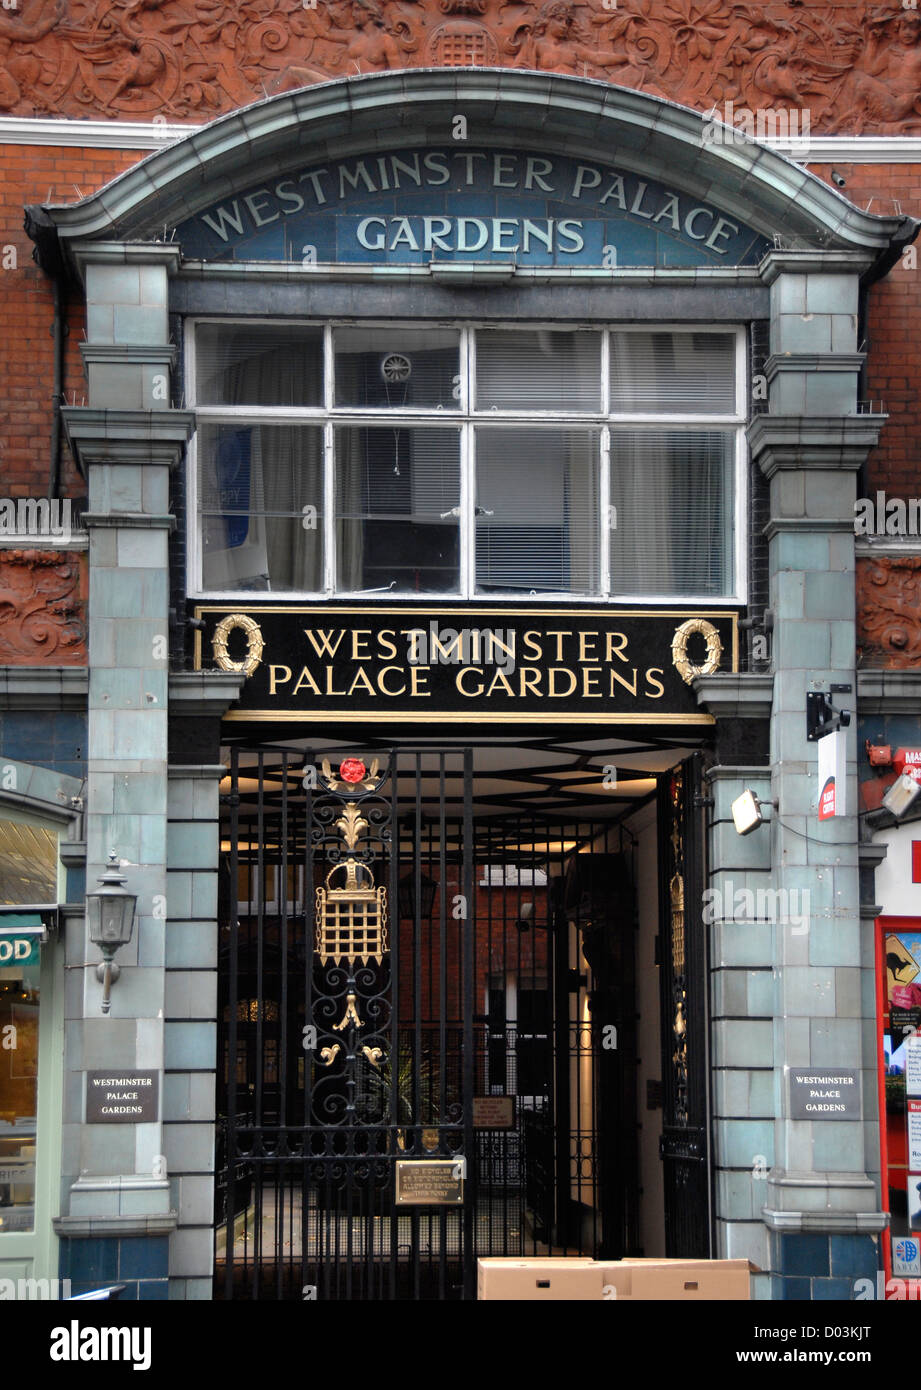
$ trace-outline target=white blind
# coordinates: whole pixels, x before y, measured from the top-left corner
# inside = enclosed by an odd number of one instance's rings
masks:
[[[541,330],[484,330],[476,334],[476,410],[488,409],[590,412],[600,410],[600,334],[593,332]]]
[[[459,553],[460,450],[458,429],[344,427],[336,429],[336,455],[337,574],[340,588],[351,591],[440,592],[457,590]]]
[[[669,413],[714,415],[735,413],[735,337],[731,334],[691,332],[615,332],[611,333],[610,358],[610,408],[613,413]]]
[[[598,431],[524,428],[478,428],[476,462],[477,475],[476,560],[478,589],[496,592],[532,591],[596,593],[599,581],[598,550]]]

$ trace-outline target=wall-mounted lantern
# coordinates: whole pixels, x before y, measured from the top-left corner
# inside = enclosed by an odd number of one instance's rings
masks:
[[[102,1013],[109,1014],[111,985],[119,978],[120,971],[113,958],[117,950],[131,941],[137,896],[126,891],[124,887],[127,878],[119,872],[119,861],[114,851],[110,851],[106,872],[97,880],[101,886],[94,892],[86,893],[86,912],[91,942],[102,950],[104,960],[96,967],[96,977],[103,985]]]
[[[414,872],[410,872],[398,883],[398,910],[400,919],[415,919],[417,913],[416,876]],[[422,872],[419,877],[421,891],[418,903],[418,915],[424,922],[431,918],[438,887],[438,883]]]

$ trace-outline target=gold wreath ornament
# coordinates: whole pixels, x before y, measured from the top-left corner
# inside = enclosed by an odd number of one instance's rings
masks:
[[[718,631],[713,624],[701,618],[693,618],[686,621],[676,629],[671,645],[673,663],[685,683],[689,685],[696,676],[713,674],[718,669],[723,649]],[[698,633],[706,639],[706,660],[699,666],[688,659],[687,652],[690,638]]]
[[[217,624],[212,639],[214,659],[221,670],[235,672],[243,672],[247,678],[252,675],[260,663],[264,647],[264,642],[259,624],[246,614],[234,613],[228,615]],[[230,634],[235,630],[242,630],[246,636],[247,644],[247,652],[244,660],[238,661],[229,656],[227,641]]]

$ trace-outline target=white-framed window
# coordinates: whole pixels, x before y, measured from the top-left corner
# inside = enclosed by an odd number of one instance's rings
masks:
[[[577,326],[230,321],[199,318],[187,324],[188,391],[198,419],[191,456],[189,560],[190,593],[214,598],[266,593],[295,597],[625,600],[744,600],[746,488],[744,426],[747,415],[744,330],[740,327],[671,325]]]

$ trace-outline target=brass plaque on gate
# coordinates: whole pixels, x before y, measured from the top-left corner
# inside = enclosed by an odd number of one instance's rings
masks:
[[[396,1192],[395,1201],[397,1205],[462,1205],[464,1198],[464,1180],[466,1164],[464,1158],[444,1159],[400,1160],[396,1162]]]

